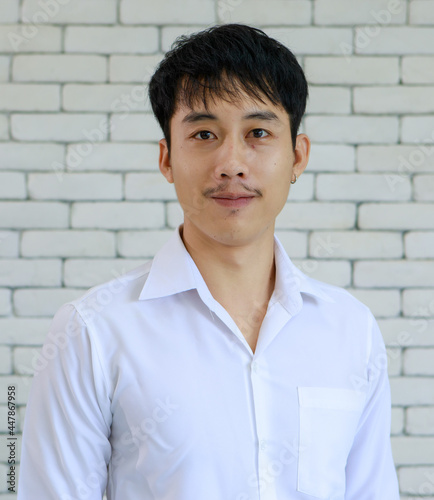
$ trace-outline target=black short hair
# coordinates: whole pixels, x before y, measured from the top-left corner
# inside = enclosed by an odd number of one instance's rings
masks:
[[[298,129],[305,110],[308,93],[308,87],[304,73],[293,53],[281,43],[265,34],[262,30],[242,24],[225,24],[215,26],[188,36],[184,35],[177,39],[158,66],[149,84],[149,96],[153,111],[162,129],[170,151],[170,120],[181,102],[189,106],[201,99],[206,109],[208,98],[238,99],[243,91],[255,99],[263,100],[264,96],[276,105],[281,105],[289,114],[292,142],[294,147]]]

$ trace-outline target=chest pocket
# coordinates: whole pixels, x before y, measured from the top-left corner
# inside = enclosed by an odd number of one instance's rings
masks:
[[[298,387],[300,431],[298,466],[298,481],[297,490],[319,499],[333,500],[338,499],[343,499],[345,494],[345,468],[365,399],[365,393],[347,389],[324,387]]]

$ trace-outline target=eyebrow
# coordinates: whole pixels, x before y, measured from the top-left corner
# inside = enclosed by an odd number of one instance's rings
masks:
[[[192,111],[183,118],[182,123],[194,123],[206,120],[211,120],[215,121],[218,120],[217,116],[210,113]],[[253,119],[270,121],[279,120],[278,116],[274,112],[266,110],[262,111],[258,110],[248,114],[243,117],[243,119],[248,120],[253,120]]]

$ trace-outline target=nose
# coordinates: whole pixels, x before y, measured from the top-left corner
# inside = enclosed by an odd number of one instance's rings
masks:
[[[215,169],[215,175],[217,179],[237,177],[244,178],[248,175],[248,162],[249,154],[248,147],[242,140],[227,138],[219,148],[216,160]]]

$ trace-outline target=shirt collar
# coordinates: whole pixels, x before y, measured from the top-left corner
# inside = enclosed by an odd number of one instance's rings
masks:
[[[179,226],[168,241],[157,253],[153,259],[149,274],[138,299],[143,300],[159,298],[194,289],[203,297],[212,297],[195,263],[186,249],[179,232]],[[325,292],[321,283],[307,276],[292,263],[278,238],[275,235],[275,246],[276,278],[275,289],[271,298],[269,307],[278,302],[292,315],[296,314],[302,307],[302,294],[307,294],[332,303],[333,299]]]

